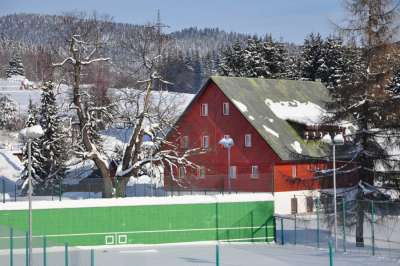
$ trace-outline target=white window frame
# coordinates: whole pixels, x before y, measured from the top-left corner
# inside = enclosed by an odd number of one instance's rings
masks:
[[[252,165],[251,168],[251,177],[254,178],[258,178],[259,176],[259,169],[258,165]]]
[[[209,136],[207,135],[203,135],[202,138],[202,148],[204,149],[208,149],[210,144],[209,141]]]
[[[223,102],[222,107],[223,111],[223,115],[226,116],[230,115],[230,111],[229,102]]]
[[[198,173],[197,171],[197,174],[200,179],[204,179],[206,174],[206,168],[203,166],[199,166],[197,169]]]
[[[181,166],[178,168],[178,174],[179,178],[185,178],[186,176],[186,172],[185,167]]]
[[[208,116],[208,104],[206,103],[202,103],[201,106],[201,116]]]
[[[186,136],[182,136],[181,143],[182,148],[186,149],[189,148],[189,137],[185,135]]]
[[[245,144],[245,147],[250,148],[248,147],[252,147],[252,135],[250,134],[245,134],[245,142],[244,140]]]
[[[229,175],[230,179],[236,179],[237,177],[237,166],[235,165],[231,165],[229,169]]]
[[[296,178],[297,176],[297,165],[292,165],[291,170],[291,172],[292,178]]]

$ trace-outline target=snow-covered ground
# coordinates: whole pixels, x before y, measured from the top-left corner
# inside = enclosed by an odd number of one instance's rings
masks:
[[[69,254],[70,264],[76,266],[83,266],[90,265],[90,249],[94,248],[94,255],[95,265],[100,266],[116,265],[121,266],[139,265],[144,266],[156,266],[160,265],[167,266],[210,265],[218,265],[216,262],[216,242],[206,242],[204,243],[189,243],[146,245],[103,246],[99,247],[69,247]],[[263,266],[267,265],[280,266],[318,266],[329,265],[329,254],[327,249],[318,249],[301,246],[294,246],[290,245],[282,246],[274,244],[260,243],[219,243],[219,266]],[[398,260],[379,256],[371,256],[363,254],[346,254],[338,252],[334,255],[334,266],[354,266],[358,265],[369,266],[383,265],[388,266],[400,265]],[[49,247],[47,256],[49,264],[54,265],[62,265],[64,262],[64,247]],[[18,249],[14,251],[14,260],[17,265],[22,265],[25,261],[25,249]],[[7,265],[9,262],[9,250],[0,251],[0,265]],[[42,249],[37,248],[33,250],[33,261],[41,263],[43,258]]]

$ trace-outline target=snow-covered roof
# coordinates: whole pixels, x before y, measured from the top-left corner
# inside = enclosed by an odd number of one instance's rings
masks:
[[[0,179],[4,178],[8,183],[15,183],[18,179],[23,169],[23,167],[22,163],[18,158],[18,157],[13,154],[13,152],[7,149],[0,149]]]
[[[325,157],[330,148],[316,141],[311,140],[307,141],[303,139],[290,122],[294,122],[307,125],[311,125],[320,124],[326,112],[325,105],[330,99],[329,92],[321,82],[251,78],[234,77],[212,76],[199,93],[200,95],[204,89],[208,87],[209,82],[213,82],[231,101],[238,110],[258,132],[282,160],[295,160],[301,155],[307,157]]]

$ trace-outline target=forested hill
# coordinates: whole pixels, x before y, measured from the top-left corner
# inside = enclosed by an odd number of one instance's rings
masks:
[[[171,89],[176,91],[195,92],[207,76],[215,74],[220,56],[220,50],[238,40],[242,42],[251,36],[243,34],[223,31],[216,28],[197,29],[196,26],[167,34],[170,44],[166,55],[167,60],[164,75],[175,84]],[[43,53],[51,53],[57,47],[65,46],[65,36],[71,29],[64,16],[28,14],[14,14],[0,17],[0,77],[5,77],[5,70],[12,55],[16,52],[20,55],[24,64],[26,76],[32,80],[41,80],[43,76],[40,67]],[[119,40],[128,30],[141,30],[146,26],[112,22],[104,22],[103,33],[107,35],[114,40]],[[127,58],[122,49],[113,47],[107,51],[115,64],[125,65]],[[113,86],[124,86],[129,85],[127,79],[114,77]]]

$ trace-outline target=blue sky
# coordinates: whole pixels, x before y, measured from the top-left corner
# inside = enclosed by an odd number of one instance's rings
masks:
[[[305,35],[311,32],[319,32],[325,36],[335,31],[332,22],[339,23],[343,12],[341,0],[209,0],[86,0],[0,0],[0,15],[23,12],[31,13],[59,14],[69,11],[78,10],[91,11],[95,10],[102,14],[106,13],[112,16],[114,21],[140,24],[155,21],[157,9],[160,9],[162,21],[171,27],[166,31],[173,31],[192,26],[200,28],[209,27],[218,27],[223,30],[262,35],[270,33],[277,39],[282,38],[287,41],[301,43]]]

